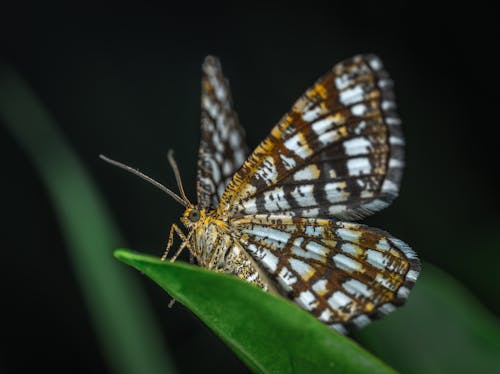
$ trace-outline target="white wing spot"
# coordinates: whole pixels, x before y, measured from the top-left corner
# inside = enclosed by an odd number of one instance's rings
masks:
[[[254,226],[249,228],[245,228],[243,231],[247,233],[251,234],[257,237],[269,238],[280,242],[287,243],[291,236],[289,233],[275,229],[265,226],[254,225]]]
[[[335,291],[332,295],[328,300],[328,304],[335,310],[337,310],[346,306],[352,302],[352,299],[349,297],[344,293],[340,291]]]
[[[349,272],[360,272],[362,269],[362,265],[358,262],[343,254],[339,253],[332,257],[337,268]]]
[[[361,232],[347,229],[343,228],[340,228],[336,230],[337,235],[343,240],[345,241],[356,242],[358,241],[361,235]]]
[[[244,210],[249,214],[256,214],[257,212],[256,198],[252,198],[245,201],[245,202],[243,206]]]
[[[389,161],[389,167],[392,168],[402,168],[404,166],[403,162],[397,159],[391,158]]]
[[[344,74],[335,78],[335,86],[338,90],[342,90],[349,86],[352,81],[352,80],[349,76],[349,74]]]
[[[363,116],[365,113],[367,109],[366,105],[362,104],[355,104],[351,109],[352,114],[356,115],[357,116]]]
[[[361,314],[352,320],[352,321],[358,328],[362,328],[369,324],[371,321],[369,317],[364,314]]]
[[[301,247],[302,244],[304,240],[304,238],[300,237],[296,239],[295,239],[293,243],[293,245],[297,247]]]
[[[381,105],[382,109],[384,110],[395,109],[396,107],[396,105],[394,101],[384,100]]]
[[[391,87],[393,84],[392,80],[388,79],[380,79],[378,82],[378,86],[383,89],[388,88],[386,87]]]
[[[260,262],[272,273],[274,273],[277,269],[278,261],[279,261],[278,257],[273,254],[269,251],[265,250],[264,256],[261,258]]]
[[[388,261],[386,257],[381,253],[370,249],[370,250],[366,251],[366,259],[368,263],[380,269],[385,269],[387,265]]]
[[[327,145],[336,141],[340,139],[341,135],[339,131],[337,130],[331,130],[333,131],[329,131],[322,134],[318,137],[318,141],[323,145]]]
[[[295,301],[304,308],[309,311],[310,311],[316,308],[318,302],[314,295],[309,291],[305,291],[301,292],[298,298],[295,298]]]
[[[375,281],[384,287],[392,291],[395,291],[395,287],[393,283],[387,278],[385,277],[380,273],[379,272],[376,276]]]
[[[328,309],[326,309],[320,314],[319,319],[324,322],[328,322],[332,316],[332,312]]]
[[[321,279],[319,280],[313,284],[312,289],[317,293],[320,295],[322,295],[329,291],[328,290],[326,286],[327,284],[327,280],[325,279]]]
[[[407,279],[411,281],[416,282],[417,279],[419,275],[419,272],[414,270],[409,270],[406,276],[406,280]]]
[[[221,181],[221,175],[220,171],[219,166],[215,160],[211,158],[206,158],[206,161],[208,161],[210,165],[210,169],[212,172],[212,177],[215,182],[218,183]]]
[[[393,145],[404,145],[404,140],[400,137],[391,136],[389,139],[389,143]]]
[[[313,152],[307,143],[303,135],[299,132],[283,143],[283,144],[287,149],[296,154],[300,157],[304,159],[313,153]]]
[[[380,251],[386,251],[390,249],[389,243],[387,242],[386,238],[381,238],[376,245],[376,249]]]
[[[297,282],[297,279],[295,275],[287,268],[283,266],[278,275],[278,281],[285,291],[289,292],[293,290],[291,286]]]
[[[336,324],[331,324],[330,327],[334,330],[341,334],[346,335],[348,332],[346,328],[341,324],[339,323],[334,323]]]
[[[382,69],[383,67],[383,65],[381,61],[378,57],[372,57],[368,62],[370,66],[373,70],[378,71]]]
[[[296,201],[299,206],[305,207],[318,205],[318,204],[313,195],[314,185],[299,185],[294,188],[290,193],[291,195]]]
[[[321,107],[319,106],[315,106],[314,108],[307,111],[302,114],[302,119],[307,122],[311,122],[318,118],[320,116],[321,112]]]
[[[355,296],[355,297],[359,297],[361,296],[369,298],[373,295],[373,290],[372,290],[366,285],[355,279],[351,278],[343,283],[343,288],[349,293]]]
[[[280,154],[280,157],[282,161],[283,165],[287,170],[291,170],[292,169],[296,166],[296,162],[293,158]]]
[[[408,298],[410,290],[406,287],[402,286],[403,287],[400,287],[397,293],[398,297],[403,298]]]
[[[292,258],[287,261],[290,263],[292,269],[296,272],[302,277],[306,278],[308,274],[312,273],[315,270],[305,262],[302,261],[294,258]]]
[[[391,303],[387,303],[382,305],[377,309],[381,312],[386,315],[396,310],[396,307]]]
[[[346,182],[342,181],[342,182],[327,183],[324,187],[324,191],[326,196],[326,198],[329,202],[334,203],[342,202],[347,200],[350,194],[346,189]]]
[[[225,160],[223,164],[223,174],[225,175],[229,175],[231,174],[233,170],[233,166],[231,161],[227,160]]]
[[[358,85],[348,89],[340,92],[339,97],[340,102],[344,105],[349,105],[363,100],[363,98],[364,92],[362,87]]]
[[[401,124],[401,120],[399,118],[393,117],[387,117],[385,120],[385,121],[387,124],[388,125],[392,125],[396,126]]]
[[[264,192],[263,196],[264,198],[264,205],[266,210],[269,211],[290,210],[290,206],[285,195],[285,193],[282,187],[279,187],[272,190]]]
[[[360,121],[356,127],[354,128],[354,132],[356,135],[360,135],[364,129],[365,129],[367,125],[366,121]]]
[[[298,171],[294,173],[293,178],[293,179],[297,181],[302,180],[314,180],[318,178],[320,174],[320,170],[318,168],[315,164],[311,164]]]
[[[344,212],[347,208],[346,205],[331,205],[328,210],[329,214],[334,215]]]
[[[347,162],[348,171],[350,176],[360,175],[365,174],[369,174],[371,171],[371,166],[370,162],[368,158],[352,158],[354,159],[349,159]]]
[[[262,179],[263,180],[269,185],[273,183],[276,179],[278,175],[277,171],[276,166],[272,157],[271,156],[267,156],[264,160],[260,168],[256,171],[255,175],[258,179]]]
[[[309,208],[311,209],[306,209],[302,210],[302,211],[301,215],[305,217],[317,217],[319,214],[319,208]]]
[[[382,188],[381,188],[383,192],[387,192],[389,193],[396,194],[398,191],[398,185],[388,179],[386,179],[382,185]]]
[[[341,247],[342,252],[355,256],[359,254],[360,250],[360,248],[350,243],[343,243]]]
[[[237,131],[232,131],[230,134],[229,138],[229,142],[232,148],[235,149],[241,146],[241,139],[239,133],[235,132]]]
[[[322,226],[318,226],[310,225],[305,227],[305,233],[306,235],[315,237],[318,236],[322,236],[324,232],[324,230]]]
[[[307,250],[317,254],[321,256],[322,257],[326,257],[327,253],[328,255],[329,249],[326,247],[321,245],[314,241],[310,241],[306,244],[305,249]]]
[[[360,138],[354,138],[343,142],[343,146],[345,150],[346,155],[352,156],[361,154],[365,154],[370,153],[370,149],[371,145],[370,141],[363,137],[358,137]]]
[[[330,128],[334,121],[332,116],[328,116],[312,124],[312,128],[314,132],[318,135],[320,135]]]

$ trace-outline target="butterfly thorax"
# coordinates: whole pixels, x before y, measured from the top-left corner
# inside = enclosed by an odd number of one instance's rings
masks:
[[[195,257],[199,264],[210,269],[218,269],[224,266],[224,255],[227,251],[227,248],[231,239],[230,231],[227,223],[216,216],[214,210],[210,210],[200,209],[196,206],[190,206],[185,211],[180,220],[189,231],[188,235],[190,244],[191,253]]]
[[[236,227],[231,225],[229,220],[222,216],[215,210],[210,210],[200,209],[195,206],[190,206],[185,211],[180,220],[188,230],[189,246],[192,254],[200,265],[209,269],[234,275],[258,286],[266,290],[273,288],[269,283],[269,279],[258,267],[246,251],[242,247],[239,239],[242,234]]]

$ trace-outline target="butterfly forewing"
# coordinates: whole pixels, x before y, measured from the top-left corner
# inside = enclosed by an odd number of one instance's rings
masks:
[[[419,273],[420,265],[415,253],[403,242],[382,231],[362,225],[324,219],[302,218],[279,215],[257,215],[240,218],[234,221],[242,233],[240,241],[261,266],[271,274],[284,294],[325,323],[345,334],[345,327],[362,327],[372,320],[390,312],[405,301]]]
[[[201,140],[199,149],[198,168],[198,181],[197,185],[198,201],[199,208],[216,209],[223,192],[236,171],[241,167],[248,154],[248,150],[244,138],[244,132],[239,123],[237,114],[233,109],[229,83],[222,73],[220,62],[214,56],[208,56],[202,66],[201,123]]]
[[[304,217],[318,217],[354,220],[363,217],[388,205],[397,196],[403,164],[403,143],[392,90],[392,83],[378,58],[372,55],[354,57],[337,65],[304,94],[274,128],[268,138],[263,141],[250,156],[228,186],[219,206],[219,214],[233,216],[264,213],[276,213]]]

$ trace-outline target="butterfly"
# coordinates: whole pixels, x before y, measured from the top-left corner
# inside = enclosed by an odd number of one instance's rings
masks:
[[[250,155],[245,142],[245,135],[233,106],[228,80],[224,77],[219,60],[212,56],[207,56],[202,66],[201,119],[201,139],[198,156],[197,203],[191,203],[183,190],[179,170],[171,152],[168,157],[177,180],[180,196],[135,169],[101,156],[105,160],[142,177],[162,189],[186,208],[180,219],[186,233],[175,223],[171,227],[164,259],[168,256],[176,233],[182,242],[170,260],[174,261],[186,247],[199,265],[214,271],[231,274],[272,293],[288,298],[338,332],[345,334],[389,313],[405,302],[420,272],[420,262],[414,251],[405,243],[386,232],[353,222],[388,206],[398,194],[404,163],[403,155],[404,141],[392,89],[393,85],[379,58],[374,55],[359,55],[337,64],[304,93]]]

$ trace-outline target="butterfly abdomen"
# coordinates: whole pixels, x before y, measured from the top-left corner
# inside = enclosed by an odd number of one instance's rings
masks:
[[[203,213],[203,217],[193,229],[194,233],[192,239],[192,244],[193,254],[200,265],[211,270],[222,272],[236,276],[241,279],[258,286],[265,290],[269,289],[269,281],[262,271],[240,245],[234,227],[228,225],[228,223],[219,217],[215,216],[213,212],[207,216]]]

